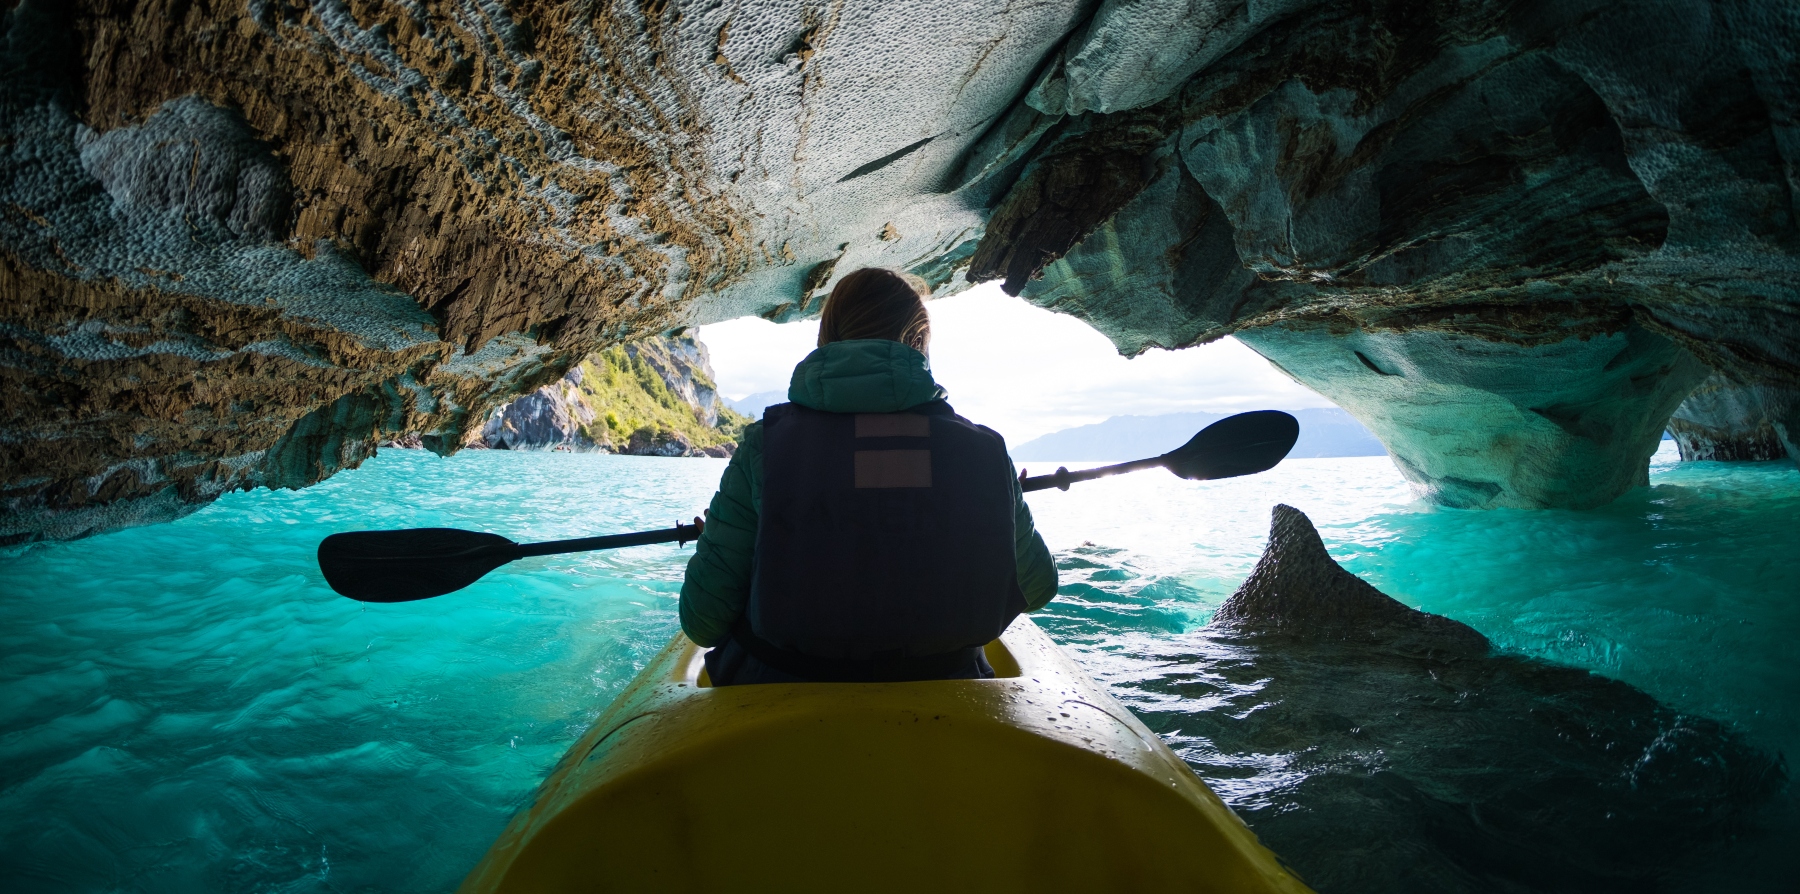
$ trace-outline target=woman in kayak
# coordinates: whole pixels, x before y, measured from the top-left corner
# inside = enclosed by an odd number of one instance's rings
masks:
[[[688,638],[705,647],[709,676],[715,685],[811,681],[884,681],[992,677],[980,647],[1000,634],[1019,613],[1047,605],[1058,588],[1054,564],[1033,523],[1001,435],[956,415],[929,371],[925,283],[908,274],[868,267],[842,278],[823,307],[817,348],[794,369],[787,402],[767,408],[763,420],[747,427],[712,502],[680,594],[680,621]]]

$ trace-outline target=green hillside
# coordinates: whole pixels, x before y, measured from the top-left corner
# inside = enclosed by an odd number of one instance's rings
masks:
[[[643,355],[670,354],[654,343],[639,342],[636,357],[623,346],[616,346],[588,357],[581,365],[581,382],[574,388],[594,412],[594,420],[580,429],[593,443],[624,446],[638,429],[649,428],[658,433],[677,432],[697,448],[735,443],[750,420],[717,401],[718,426],[707,426],[703,419],[704,411],[677,394]],[[701,370],[690,367],[685,372],[710,389],[717,389]]]

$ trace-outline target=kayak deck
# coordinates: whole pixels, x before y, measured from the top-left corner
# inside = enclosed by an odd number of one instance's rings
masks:
[[[707,890],[860,891],[977,890],[1307,891],[1164,743],[1069,660],[1029,619],[1020,618],[986,650],[997,679],[873,684],[779,684],[712,688],[705,677],[701,649],[679,634],[618,697],[547,778],[534,805],[519,814],[462,885],[462,892]]]

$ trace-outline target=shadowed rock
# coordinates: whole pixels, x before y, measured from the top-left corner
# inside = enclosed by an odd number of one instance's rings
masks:
[[[1467,655],[1485,655],[1490,645],[1483,635],[1460,622],[1407,607],[1343,569],[1330,557],[1316,529],[1302,512],[1285,504],[1274,507],[1269,546],[1248,579],[1215,613],[1213,624],[1247,631],[1290,634],[1312,638],[1415,646]]]
[[[304,486],[357,463],[380,442],[410,431],[438,452],[455,451],[500,405],[552,382],[594,351],[659,332],[754,314],[779,322],[815,315],[837,278],[865,265],[905,268],[945,295],[981,279],[1093,324],[1125,354],[1236,335],[1370,426],[1426,500],[1459,507],[1593,507],[1640,483],[1665,418],[1710,368],[1754,388],[1800,388],[1800,218],[1793,202],[1800,179],[1800,19],[1789,0],[1476,0],[1416,3],[1192,3],[1182,0],[615,4],[318,3],[11,0],[0,11],[0,181],[0,542],[63,538],[178,515],[236,488]]]
[[[1667,421],[1684,461],[1764,461],[1785,458],[1800,464],[1800,390],[1763,385],[1746,385],[1716,372],[1695,389]]]
[[[1579,669],[1495,650],[1481,634],[1460,622],[1408,608],[1336,565],[1304,513],[1278,505],[1267,551],[1248,581],[1220,607],[1211,625],[1185,637],[1157,636],[1132,655],[1098,657],[1101,672],[1125,688],[1132,708],[1230,802],[1260,837],[1321,892],[1638,891],[1691,888],[1695,873],[1769,851],[1770,802],[1786,783],[1784,763],[1720,723],[1667,707],[1634,686]]]

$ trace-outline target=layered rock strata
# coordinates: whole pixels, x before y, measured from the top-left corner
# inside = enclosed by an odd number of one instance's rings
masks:
[[[1025,86],[1035,67],[1087,10],[1078,2],[958,8],[927,4],[456,4],[265,0],[195,3],[22,0],[0,11],[0,284],[6,403],[0,426],[0,542],[71,536],[182,513],[233,487],[302,486],[359,461],[378,442],[411,431],[436,450],[451,451],[500,404],[556,379],[593,350],[681,325],[757,313],[784,319],[815,312],[834,271],[875,263],[918,268],[940,286],[952,278],[955,250],[980,234],[982,209],[946,190],[968,151]]]
[[[304,485],[360,460],[379,441],[412,431],[433,449],[452,450],[500,404],[557,379],[594,350],[658,332],[752,313],[782,320],[812,315],[838,275],[868,264],[908,268],[945,293],[985,279],[1093,323],[1129,353],[1281,325],[1258,349],[1329,394],[1337,366],[1315,359],[1327,337],[1341,359],[1378,340],[1397,357],[1436,356],[1448,337],[1488,357],[1482,375],[1415,371],[1413,384],[1465,395],[1439,411],[1357,412],[1412,464],[1427,495],[1461,505],[1594,505],[1638,479],[1638,433],[1695,374],[1680,351],[1748,388],[1800,389],[1800,323],[1794,192],[1800,184],[1800,15],[1783,0],[1212,4],[1134,0],[573,5],[302,0],[17,0],[0,13],[0,370],[0,540],[64,537],[179,513],[233,487]],[[1618,439],[1540,429],[1547,398],[1606,403],[1606,392],[1526,394],[1508,384],[1535,374],[1570,381],[1621,338],[1667,359],[1635,368],[1625,404],[1576,412],[1574,428]],[[1516,440],[1549,446],[1550,460],[1469,470],[1454,455]]]

